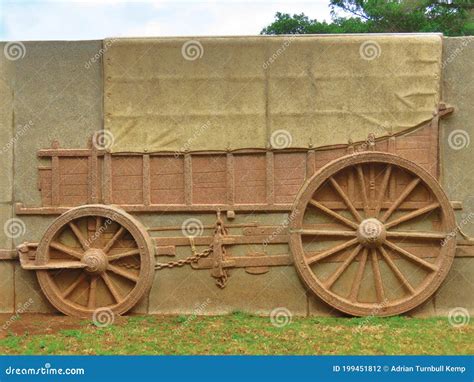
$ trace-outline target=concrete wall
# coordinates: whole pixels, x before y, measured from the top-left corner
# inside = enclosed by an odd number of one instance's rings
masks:
[[[102,74],[100,58],[101,41],[82,42],[37,42],[25,43],[25,57],[12,62],[0,56],[0,104],[0,147],[15,141],[0,157],[0,169],[5,180],[0,186],[0,227],[12,217],[12,203],[21,202],[31,206],[41,205],[37,182],[37,167],[41,162],[36,155],[37,149],[49,147],[54,139],[58,139],[62,147],[85,147],[87,139],[96,131],[102,128]],[[133,311],[139,313],[192,313],[205,303],[205,314],[218,314],[241,310],[265,315],[277,307],[285,307],[296,315],[341,315],[336,311],[305,291],[293,266],[272,268],[266,275],[253,276],[240,269],[232,270],[231,280],[225,290],[218,289],[207,271],[195,271],[187,267],[156,272],[153,287],[150,293]],[[443,100],[456,106],[456,113],[442,123],[440,142],[442,181],[450,199],[462,201],[465,209],[457,212],[458,222],[464,222],[474,210],[474,167],[470,165],[474,157],[474,144],[462,146],[450,133],[460,129],[463,139],[474,139],[474,121],[474,38],[464,39],[450,38],[445,40],[443,76]],[[447,279],[435,295],[420,307],[409,313],[416,316],[445,315],[454,307],[462,307],[474,312],[474,258],[458,256],[455,260]],[[19,308],[37,312],[50,312],[55,311],[43,296],[33,272],[22,270],[17,261],[3,260],[0,264],[0,286],[2,293],[0,312],[11,312]],[[5,236],[0,236],[0,248],[10,249],[24,241],[39,241],[53,217],[41,216],[21,216],[25,231],[13,240]],[[139,219],[148,225],[169,225],[180,224],[186,215],[180,214],[140,215]],[[253,215],[250,220],[264,223],[268,220],[283,219],[284,215],[266,216]],[[469,221],[461,226],[467,234],[474,236],[474,225]],[[207,224],[214,223],[214,215],[194,215]],[[238,223],[250,218],[238,216],[235,222]]]
[[[13,106],[14,66],[11,61],[7,59],[6,55],[0,55],[0,173],[2,177],[0,184],[0,249],[9,249],[13,248],[13,242],[11,237],[3,234],[3,228],[6,223],[7,227],[11,221],[12,215],[13,177],[13,123],[14,119]],[[0,260],[0,289],[2,292],[2,297],[0,300],[0,312],[8,312],[13,309],[14,299],[14,284],[13,280],[14,266],[13,262]],[[0,42],[0,48],[3,53],[5,44]]]
[[[24,57],[16,60],[6,60],[15,71],[10,73],[11,93],[12,101],[10,111],[12,117],[12,130],[14,158],[6,167],[6,171],[14,174],[13,203],[20,201],[29,205],[41,205],[41,198],[37,187],[38,165],[42,164],[36,154],[38,149],[50,147],[53,140],[58,139],[62,147],[84,147],[89,136],[102,127],[102,97],[101,60],[91,64],[91,59],[98,54],[102,46],[101,41],[89,41],[85,42],[24,42]],[[11,279],[10,288],[2,287],[2,298],[0,302],[0,309],[11,312],[15,307],[38,312],[49,312],[53,309],[43,296],[34,273],[23,270],[17,261],[1,261],[0,266],[0,282]],[[54,218],[37,216],[27,217],[21,216],[23,227],[13,241],[15,246],[25,241],[38,241],[46,228]],[[3,136],[4,131],[2,126],[1,144],[12,138]],[[2,209],[0,225],[4,225],[4,214]],[[12,202],[10,190],[9,209]],[[0,165],[3,171],[3,162],[0,158]],[[10,243],[5,248],[12,248]],[[3,54],[0,59],[6,59]],[[9,296],[4,301],[3,296]]]

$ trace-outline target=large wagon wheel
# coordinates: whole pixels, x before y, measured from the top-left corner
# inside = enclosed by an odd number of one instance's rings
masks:
[[[36,271],[40,286],[49,301],[60,311],[68,315],[90,318],[97,309],[102,308],[110,309],[114,314],[122,314],[131,309],[148,290],[151,286],[154,271],[153,262],[153,247],[149,237],[142,224],[125,212],[115,207],[99,205],[87,205],[72,209],[56,219],[47,230],[37,248],[36,264],[47,269]]]
[[[293,208],[290,226],[290,245],[297,269],[306,286],[331,306],[352,315],[370,315],[387,316],[405,312],[420,304],[433,294],[446,276],[453,260],[455,249],[455,240],[451,237],[455,231],[455,218],[450,203],[436,179],[414,163],[394,155],[378,152],[368,152],[347,156],[329,163],[304,184],[298,195]]]

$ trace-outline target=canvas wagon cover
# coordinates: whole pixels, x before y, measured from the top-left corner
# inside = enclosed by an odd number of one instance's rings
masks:
[[[442,36],[434,34],[416,35],[359,35],[234,37],[109,39],[104,41],[104,88],[105,128],[113,134],[112,152],[162,152],[224,150],[236,150],[249,148],[288,147],[299,148],[318,147],[364,141],[371,132],[377,137],[397,134],[422,124],[431,119],[440,98]]]

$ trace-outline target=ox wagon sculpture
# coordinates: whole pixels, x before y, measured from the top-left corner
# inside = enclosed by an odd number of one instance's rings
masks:
[[[317,99],[309,107],[323,109],[321,120],[312,115],[313,125],[302,119],[285,124],[278,120],[279,107],[288,102],[289,98],[266,106],[266,115],[274,115],[273,127],[232,120],[234,128],[231,139],[226,135],[228,131],[204,127],[200,114],[187,110],[190,117],[176,122],[187,126],[195,117],[200,130],[187,134],[159,128],[173,123],[162,119],[159,112],[174,109],[164,80],[155,84],[154,75],[164,79],[160,66],[150,68],[155,56],[135,65],[133,74],[122,72],[116,62],[126,65],[130,56],[139,57],[142,49],[158,50],[165,62],[174,54],[175,80],[195,79],[211,70],[198,60],[176,57],[186,53],[182,40],[117,40],[106,53],[104,59],[105,128],[95,135],[87,148],[62,148],[58,140],[49,148],[40,149],[37,156],[50,162],[39,167],[38,185],[42,206],[15,205],[17,215],[60,215],[46,229],[39,243],[27,242],[17,247],[22,267],[36,272],[43,293],[58,310],[69,315],[88,317],[99,308],[108,308],[117,314],[126,313],[150,290],[155,271],[188,265],[195,270],[208,270],[220,289],[232,281],[232,268],[243,268],[255,277],[275,267],[293,265],[307,289],[336,309],[352,315],[396,315],[416,307],[432,295],[448,274],[456,248],[456,223],[453,207],[438,181],[440,164],[438,154],[439,120],[453,111],[438,99],[440,37],[436,36],[417,37],[413,40],[378,36],[375,43],[390,52],[392,42],[412,72],[400,84],[410,87],[413,82],[421,89],[414,97],[401,95],[389,84],[401,103],[387,112],[397,115],[392,125],[381,132],[370,110],[345,109],[341,106],[317,106]],[[290,67],[288,60],[301,61],[308,46],[319,47],[329,40],[318,37],[288,40],[286,52],[261,68],[263,88],[272,89],[272,78],[285,79],[282,71]],[[339,49],[342,41],[350,41],[353,48],[347,60],[365,68],[366,78],[378,77],[382,84],[391,80],[377,72],[372,61],[360,56],[365,38],[353,36],[332,40],[329,49]],[[136,111],[158,100],[138,100],[133,92],[137,89],[160,96],[162,108],[135,116],[130,124],[120,112],[125,109]],[[147,225],[140,220],[143,214],[162,216],[180,213],[190,226]],[[226,51],[244,53],[256,47],[266,46],[264,56],[287,40],[258,38],[249,42],[251,47],[237,48],[230,43]],[[230,87],[240,76],[217,76],[218,82],[215,90]],[[215,225],[203,225],[193,217],[200,213],[215,213]],[[259,215],[285,214],[285,220],[273,219],[272,224],[257,222]],[[214,46],[211,40],[201,39],[198,45],[212,59]],[[350,137],[342,144],[338,136],[330,135],[341,123]],[[351,88],[352,104],[354,93],[370,99],[369,91]],[[234,254],[233,248],[247,245],[246,255]],[[177,256],[178,247],[188,247],[188,257]],[[226,116],[240,114],[251,115],[244,106]],[[399,115],[411,117],[410,124],[397,123]],[[367,128],[361,129],[350,119],[354,116]],[[156,261],[164,256],[175,256],[172,262]],[[314,77],[316,90],[320,88],[320,77]],[[225,124],[215,111],[218,127]],[[322,98],[332,91],[322,86]],[[344,90],[334,96],[334,103],[348,89]],[[420,42],[426,48],[420,57]],[[204,98],[202,108],[211,108]],[[254,138],[263,130],[264,139]],[[344,80],[357,77],[346,73]],[[302,95],[290,91],[290,98]],[[141,79],[144,68],[150,72]],[[280,145],[281,134],[287,142]]]

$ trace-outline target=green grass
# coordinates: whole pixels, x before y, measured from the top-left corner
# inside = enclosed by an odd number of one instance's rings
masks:
[[[77,328],[46,334],[25,332],[20,335],[10,333],[0,340],[0,354],[6,354],[474,354],[474,323],[457,328],[452,327],[446,318],[417,319],[404,317],[380,318],[295,318],[285,327],[274,327],[268,317],[258,317],[237,313],[229,316],[209,317],[183,316],[173,317],[149,316],[134,316],[122,318],[113,325],[101,329],[88,322],[77,322]]]

